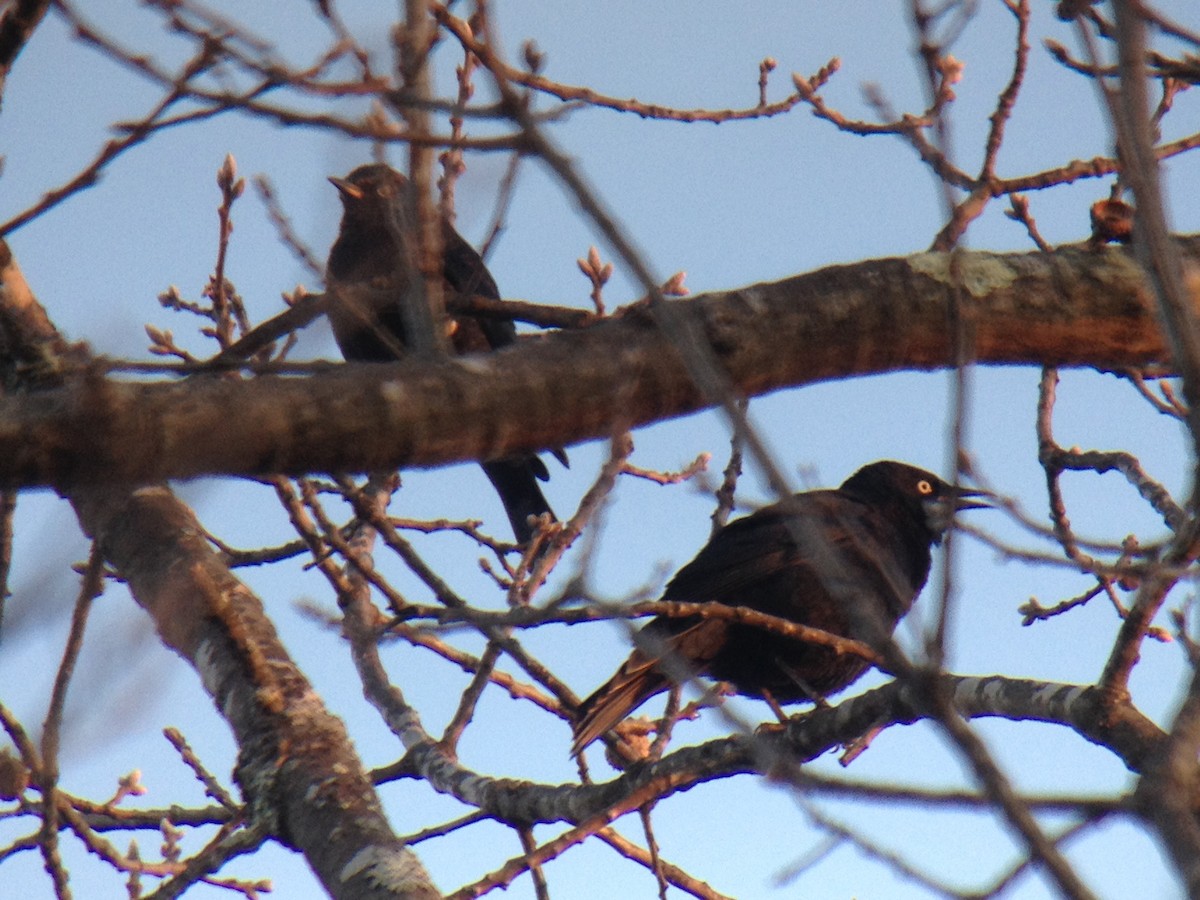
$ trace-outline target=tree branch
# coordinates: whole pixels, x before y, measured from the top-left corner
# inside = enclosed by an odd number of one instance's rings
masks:
[[[333,897],[400,897],[423,900],[439,896],[418,858],[396,838],[341,722],[327,710],[285,650],[260,601],[223,563],[194,514],[163,485],[134,489],[120,484],[82,487],[68,494],[84,532],[93,538],[104,559],[119,571],[139,605],[151,616],[163,642],[193,666],[237,738],[240,756],[236,775],[251,806],[252,824],[299,851]],[[46,354],[43,366],[26,381],[17,367],[11,383],[27,390],[71,378],[71,369],[53,370],[47,350],[62,343],[23,278],[19,268],[0,240],[0,349],[6,352],[0,363]],[[70,351],[82,359],[84,350]]]
[[[353,365],[307,378],[261,377],[247,381],[199,377],[180,383],[132,384],[85,373],[62,388],[0,398],[0,487],[68,486],[105,481],[142,482],[217,473],[239,475],[425,467],[551,447],[609,435],[614,420],[640,425],[704,409],[707,402],[671,344],[637,308],[578,332],[553,334],[487,355],[446,361]],[[937,369],[951,364],[954,355],[946,308],[954,285],[945,254],[926,253],[828,268],[780,281],[670,302],[691,333],[701,335],[737,390],[747,396],[819,381],[905,369]],[[956,262],[959,281],[974,295],[976,360],[981,363],[1135,368],[1169,359],[1148,281],[1127,250],[1070,248],[1052,254],[963,253]],[[1200,235],[1176,239],[1181,253],[1200,262]]]
[[[882,726],[908,724],[932,718],[915,689],[895,681],[861,695],[791,718],[783,731],[733,736],[683,748],[651,763],[637,766],[608,782],[575,786],[547,785],[477,774],[449,757],[431,740],[411,746],[404,760],[404,771],[418,773],[437,789],[512,825],[561,821],[579,826],[599,817],[608,820],[701,783],[740,774],[779,775],[775,767],[783,760],[790,762],[789,777],[800,770],[796,767]],[[1110,710],[1098,688],[992,676],[983,678],[945,675],[944,682],[959,713],[966,719],[988,717],[1045,722],[1070,727],[1087,740],[1113,751],[1131,769],[1138,772],[1166,743],[1166,734],[1128,702]]]

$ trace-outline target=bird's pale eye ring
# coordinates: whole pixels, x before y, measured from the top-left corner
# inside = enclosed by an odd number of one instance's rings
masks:
[[[921,479],[923,480],[918,481],[916,487],[919,494],[927,496],[935,492],[932,484],[927,480]]]

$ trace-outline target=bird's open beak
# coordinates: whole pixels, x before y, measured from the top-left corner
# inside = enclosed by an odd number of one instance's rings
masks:
[[[329,182],[334,185],[343,196],[355,200],[361,200],[364,195],[362,190],[357,186],[348,180],[336,177],[328,177]]]
[[[955,511],[961,511],[975,509],[982,509],[993,508],[990,500],[993,496],[989,491],[966,489],[960,488],[955,499]]]

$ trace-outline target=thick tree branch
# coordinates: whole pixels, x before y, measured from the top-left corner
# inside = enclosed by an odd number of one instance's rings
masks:
[[[98,536],[106,559],[120,571],[140,605],[152,616],[163,641],[193,665],[235,734],[240,749],[237,778],[252,805],[255,820],[274,837],[300,851],[332,897],[401,897],[423,900],[439,896],[417,858],[393,834],[341,722],[328,711],[282,645],[259,600],[223,566],[191,512],[163,486],[130,491],[103,488],[81,490],[71,498],[84,530]]]
[[[131,384],[97,376],[77,378],[63,388],[0,398],[0,487],[131,482],[219,473],[241,475],[426,467],[607,436],[614,420],[643,424],[696,411],[706,404],[670,343],[636,310],[579,332],[555,334],[489,355],[438,362],[357,365],[307,378],[261,377],[245,382],[210,376],[171,384]],[[945,254],[926,253],[907,258],[870,261],[672,303],[708,343],[732,384],[745,395],[853,375],[948,366],[953,357],[947,309],[953,285]],[[1148,282],[1127,250],[1068,248],[1052,254],[960,254],[957,277],[975,299],[976,360],[983,363],[1127,368],[1169,360]],[[1200,262],[1200,236],[1177,239],[1182,254]]]
[[[577,786],[544,785],[477,774],[447,756],[432,740],[410,747],[402,768],[418,773],[441,791],[506,822],[524,824],[558,821],[580,824],[602,815],[608,819],[707,781],[747,773],[768,774],[783,758],[799,765],[884,725],[912,724],[930,717],[922,700],[912,688],[893,682],[866,693],[791,719],[784,731],[734,736],[680,749],[658,761],[635,767],[609,782]],[[1089,741],[1111,750],[1136,772],[1165,745],[1166,735],[1129,702],[1112,709],[1104,705],[1100,689],[995,676],[981,678],[945,675],[957,711],[965,718],[993,717],[1067,725]]]
[[[119,571],[139,605],[151,616],[163,641],[193,666],[237,738],[239,754],[237,777],[251,806],[253,823],[290,847],[300,850],[331,896],[353,898],[397,897],[425,900],[439,896],[418,858],[391,832],[380,803],[339,719],[330,714],[288,655],[258,599],[222,562],[193,513],[164,486],[154,485],[134,490],[122,485],[82,486],[67,494],[85,532],[94,538],[105,560]],[[14,259],[0,240],[0,352],[0,370],[15,389],[32,390],[73,377],[70,367],[56,369],[50,364],[63,344],[26,284]],[[85,357],[83,350],[71,349],[77,359]]]
[[[1141,5],[1127,0],[1114,0],[1120,80],[1120,93],[1105,91],[1112,102],[1112,114],[1126,177],[1135,197],[1134,244],[1138,258],[1151,274],[1189,410],[1187,421],[1193,444],[1193,466],[1200,466],[1200,349],[1200,327],[1185,265],[1171,247],[1167,212],[1161,190],[1157,160],[1154,155],[1149,96],[1145,67],[1146,29]],[[1196,753],[1200,743],[1200,683],[1194,678],[1167,741],[1137,790],[1149,821],[1154,823],[1181,876],[1190,897],[1200,896],[1200,829],[1194,805],[1197,785]],[[1121,657],[1136,659],[1141,638],[1163,601],[1171,580],[1158,589],[1155,578],[1139,592],[1134,608],[1123,624],[1118,646],[1104,673],[1121,675]],[[1168,554],[1183,563],[1195,559],[1200,547],[1196,526],[1180,529]],[[1194,471],[1191,503],[1194,507],[1200,488],[1200,469]],[[1124,679],[1116,676],[1109,685],[1125,690]]]

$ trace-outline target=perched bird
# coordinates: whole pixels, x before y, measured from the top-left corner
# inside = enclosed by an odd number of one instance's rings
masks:
[[[981,492],[955,488],[927,471],[894,461],[878,461],[860,468],[837,489],[802,492],[726,525],[669,583],[661,600],[741,606],[873,645],[890,635],[924,586],[931,566],[931,546],[939,542],[955,511],[985,507]],[[574,729],[573,755],[611,729],[644,701],[680,681],[680,671],[731,683],[738,693],[782,703],[817,702],[853,683],[869,666],[861,657],[720,618],[659,616],[646,625],[636,637],[637,648],[615,675],[580,705]]]
[[[405,246],[408,178],[384,164],[359,166],[344,178],[329,178],[341,195],[344,217],[327,263],[326,284],[329,301],[328,314],[337,343],[347,361],[389,361],[403,357],[412,344],[407,333],[415,311],[405,309],[405,304],[424,300],[417,286],[417,273],[410,249]],[[481,462],[481,466],[501,498],[518,543],[527,543],[532,535],[529,518],[552,512],[537,482],[549,478],[545,465],[535,454],[522,454]],[[443,276],[448,294],[475,295],[500,300],[498,288],[481,257],[448,221],[443,221]],[[509,320],[457,316],[447,322],[455,354],[481,353],[513,343],[516,339],[515,325]]]

